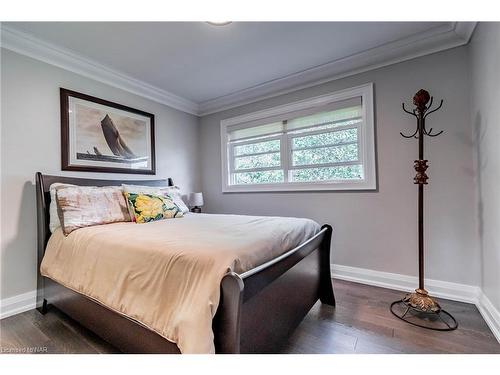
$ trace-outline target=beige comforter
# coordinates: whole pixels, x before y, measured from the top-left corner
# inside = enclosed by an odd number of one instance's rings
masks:
[[[182,353],[214,353],[212,319],[216,312],[220,295],[219,285],[224,274],[230,270],[241,273],[261,264],[295,247],[319,231],[319,224],[307,219],[226,215],[188,214],[184,218],[170,219],[145,224],[127,223],[116,223],[78,229],[65,238],[60,228],[51,235],[41,266],[42,274],[73,290],[83,294],[120,313],[141,323],[170,341],[176,343]]]

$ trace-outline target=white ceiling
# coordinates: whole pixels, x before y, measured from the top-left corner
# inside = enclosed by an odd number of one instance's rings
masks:
[[[437,46],[429,46],[429,37],[438,44],[449,44],[449,39],[442,36],[452,31],[457,35],[457,24],[449,22],[357,22],[238,22],[223,26],[213,26],[203,22],[118,23],[72,22],[17,22],[3,24],[9,29],[48,43],[53,47],[69,52],[88,61],[99,63],[116,72],[147,84],[151,87],[193,103],[208,112],[214,107],[234,106],[238,101],[252,99],[294,86],[363,67],[368,64],[384,64],[384,60],[408,58],[408,45],[418,46],[425,40],[425,46],[431,53]]]

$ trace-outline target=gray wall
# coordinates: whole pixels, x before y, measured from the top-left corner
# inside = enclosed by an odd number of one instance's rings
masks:
[[[201,185],[200,181],[198,148],[199,132],[198,118],[171,108],[44,63],[2,49],[1,64],[1,122],[1,202],[1,297],[6,298],[36,289],[36,226],[34,184],[34,175],[36,171],[52,174],[61,174],[92,178],[124,178],[135,179],[156,178],[152,176],[61,172],[60,151],[60,131],[59,86],[110,100],[155,114],[157,178],[171,177],[185,191],[199,191]]]
[[[1,174],[1,234],[2,258],[1,297],[6,298],[35,289],[36,270],[34,173],[39,170],[46,173],[113,178],[145,178],[140,176],[112,174],[74,173],[60,171],[60,149],[59,86],[69,88],[145,110],[156,115],[157,178],[172,176],[184,191],[204,190],[207,212],[309,217],[321,223],[331,223],[335,229],[332,258],[336,264],[411,275],[417,275],[416,187],[412,182],[414,174],[412,163],[417,154],[417,142],[402,139],[398,131],[414,129],[414,119],[402,112],[400,106],[402,99],[411,104],[411,95],[420,88],[426,88],[437,98],[445,98],[444,108],[429,119],[429,126],[446,131],[444,135],[427,141],[426,156],[430,161],[430,184],[426,189],[426,276],[435,279],[483,286],[486,293],[499,306],[500,298],[498,290],[499,248],[498,226],[500,222],[499,197],[493,190],[499,178],[499,155],[494,146],[494,139],[499,139],[498,114],[498,88],[490,78],[499,65],[498,52],[487,47],[499,26],[480,25],[471,47],[462,47],[383,68],[203,117],[199,120],[193,116],[69,72],[2,49],[1,86],[2,95]],[[361,84],[374,81],[379,191],[375,192],[221,193],[220,148],[220,120]],[[470,119],[470,97],[469,56],[473,64],[473,125],[483,134],[474,160],[474,134]],[[479,173],[481,211],[477,209],[474,180],[475,162],[482,166]],[[481,268],[485,275],[481,281]]]
[[[496,308],[500,310],[500,191],[499,187],[500,177],[500,150],[499,146],[500,134],[500,23],[479,23],[471,41],[470,50],[472,92],[471,109],[471,121],[475,130],[476,162],[478,193],[478,228],[481,253],[482,278],[481,282],[483,292],[490,300]]]
[[[412,95],[420,88],[426,88],[438,99],[445,98],[444,109],[429,117],[429,126],[439,130],[444,130],[446,134],[434,139],[426,139],[426,156],[430,161],[430,184],[426,189],[425,214],[427,278],[476,285],[480,284],[480,260],[476,229],[472,134],[469,118],[469,85],[466,47],[461,47],[353,76],[203,117],[201,121],[201,154],[202,182],[206,204],[205,210],[212,213],[233,213],[309,217],[320,223],[332,223],[334,230],[332,261],[336,264],[417,276],[417,189],[413,182],[413,161],[417,156],[417,140],[405,140],[398,133],[402,130],[410,131],[416,126],[415,119],[401,111],[401,101],[411,102]],[[221,194],[220,121],[226,118],[362,84],[374,81],[375,97],[379,192],[225,193]]]

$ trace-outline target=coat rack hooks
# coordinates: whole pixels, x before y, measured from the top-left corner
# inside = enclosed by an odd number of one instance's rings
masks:
[[[405,112],[416,117],[418,116],[415,114],[415,110],[416,109],[412,110],[412,112],[408,111],[405,107],[405,103],[402,103],[402,107]]]
[[[439,105],[435,108],[431,110],[433,103],[433,98],[428,92],[424,90],[420,90],[414,97],[414,103],[416,106],[416,108],[410,111],[406,109],[405,104],[406,103],[402,103],[403,111],[417,118],[417,127],[415,131],[412,135],[406,135],[402,132],[399,133],[405,138],[414,138],[418,139],[424,135],[431,137],[435,137],[442,134],[445,131],[441,130],[438,133],[432,134],[432,127],[428,132],[425,126],[425,120],[427,116],[439,110],[442,106],[444,101],[442,99]],[[422,95],[422,99],[419,97],[416,101],[417,95]],[[423,94],[424,91],[427,95]]]
[[[424,236],[423,232],[424,208],[423,202],[424,194],[423,186],[428,184],[428,177],[426,173],[428,160],[424,160],[424,136],[436,137],[442,134],[443,130],[433,134],[433,127],[428,132],[425,126],[425,120],[427,116],[441,109],[443,103],[443,99],[436,108],[432,109],[433,99],[426,90],[420,89],[413,98],[413,103],[416,107],[412,111],[407,110],[404,103],[402,103],[403,111],[417,118],[417,128],[411,135],[407,135],[402,132],[399,133],[405,138],[414,138],[418,139],[419,152],[419,159],[414,161],[414,167],[417,172],[413,182],[418,185],[418,243],[419,265],[419,285],[415,292],[406,295],[403,299],[393,302],[390,307],[391,312],[400,319],[406,322],[421,327],[441,331],[449,331],[457,328],[458,324],[453,316],[441,308],[437,302],[428,294],[424,287]]]
[[[441,108],[443,104],[443,100],[441,100],[440,103],[437,108],[436,108],[432,110],[427,112],[424,117],[425,118],[432,113],[437,111]],[[428,109],[430,109],[432,105],[433,97],[431,97],[430,104],[429,103]]]

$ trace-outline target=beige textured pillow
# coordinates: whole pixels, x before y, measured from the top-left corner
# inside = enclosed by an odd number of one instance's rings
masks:
[[[130,221],[130,217],[125,199],[123,195],[121,187],[112,186],[102,187],[74,186],[55,190],[59,217],[64,234],[66,235],[79,228],[116,222]]]
[[[49,228],[51,233],[61,226],[59,218],[58,213],[56,198],[56,190],[67,187],[72,186],[76,186],[71,184],[58,183],[54,183],[49,186],[50,195],[51,199],[49,207]]]

